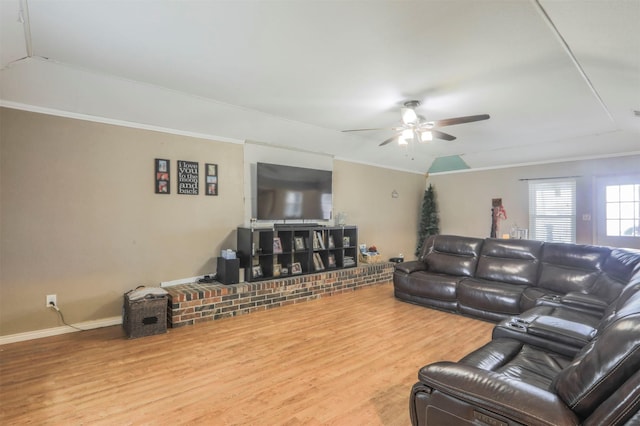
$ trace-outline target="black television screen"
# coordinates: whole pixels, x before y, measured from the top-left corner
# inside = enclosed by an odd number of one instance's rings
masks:
[[[330,171],[264,163],[257,163],[257,220],[288,220],[292,219],[305,220],[331,220],[332,206],[332,172]]]

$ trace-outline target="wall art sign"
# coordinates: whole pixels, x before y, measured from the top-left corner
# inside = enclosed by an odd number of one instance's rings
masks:
[[[199,187],[199,166],[198,162],[186,161],[177,160],[177,193],[181,194],[198,195]]]
[[[155,193],[160,194],[170,194],[170,160],[166,159],[155,159]]]
[[[213,195],[218,196],[218,164],[205,163],[206,181],[206,192],[205,190],[206,195]]]

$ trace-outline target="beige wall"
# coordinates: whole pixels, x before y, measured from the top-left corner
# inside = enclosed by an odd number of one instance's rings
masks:
[[[359,242],[377,246],[385,259],[396,256],[401,253],[408,259],[413,259],[417,240],[419,213],[425,187],[425,179],[422,175],[397,171],[341,161],[334,161],[334,181],[338,182],[338,190],[334,195],[334,215],[341,211],[347,215],[346,222],[359,226]],[[399,194],[397,198],[391,197],[394,190]]]
[[[118,317],[121,313],[123,293],[139,285],[157,285],[162,282],[216,272],[215,259],[221,248],[236,248],[236,227],[244,225],[244,202],[243,145],[214,141],[9,109],[0,108],[0,336],[62,326],[53,310],[45,308],[45,295],[56,294],[68,324]],[[334,210],[348,213],[347,223],[359,226],[361,241],[378,245],[386,258],[402,252],[411,258],[415,245],[418,211],[424,188],[423,176],[340,161],[334,161]],[[204,196],[202,182],[198,196],[176,194],[176,160],[218,163],[219,167],[220,196]],[[155,195],[153,176],[155,158],[171,159],[171,195]],[[398,198],[390,197],[394,188],[399,194]]]
[[[577,176],[576,201],[577,227],[576,231],[578,243],[589,244],[597,243],[594,233],[594,221],[596,217],[594,198],[594,182],[597,177],[635,173],[640,172],[640,155],[616,157],[594,160],[588,160],[470,172],[434,175],[429,176],[427,183],[433,183],[437,196],[441,227],[441,233],[463,235],[478,237],[489,237],[491,227],[491,199],[500,197],[507,212],[507,219],[501,223],[501,233],[508,233],[512,225],[516,224],[520,227],[528,228],[528,179],[573,176]],[[584,214],[590,215],[593,220],[582,220]]]
[[[160,282],[215,272],[215,258],[223,246],[235,245],[235,228],[242,223],[242,145],[218,142],[6,109],[1,109],[1,196],[0,333],[4,335],[59,326],[55,312],[45,308],[45,294],[56,294],[68,323],[75,323],[112,317],[121,314],[123,292],[140,285],[156,285]],[[201,183],[201,196],[177,195],[175,186],[176,160],[219,163],[220,196],[204,196]],[[171,159],[171,195],[158,195],[154,193],[154,158]]]

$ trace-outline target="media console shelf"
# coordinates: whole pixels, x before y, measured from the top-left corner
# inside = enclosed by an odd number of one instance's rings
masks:
[[[339,226],[333,227],[298,225],[284,226],[280,225],[275,228],[252,228],[239,227],[237,234],[237,254],[240,261],[240,267],[245,269],[245,281],[250,282],[290,276],[309,274],[324,271],[353,267],[357,266],[358,251],[357,234],[357,226]]]

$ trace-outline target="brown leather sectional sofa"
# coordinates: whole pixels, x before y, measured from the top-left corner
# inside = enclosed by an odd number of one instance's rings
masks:
[[[394,274],[395,297],[405,301],[496,322],[490,342],[456,362],[440,361],[421,368],[410,395],[410,414],[413,425],[640,425],[640,251],[587,245],[548,243],[526,240],[483,239],[455,236],[436,236],[427,238],[419,260],[397,264]]]

